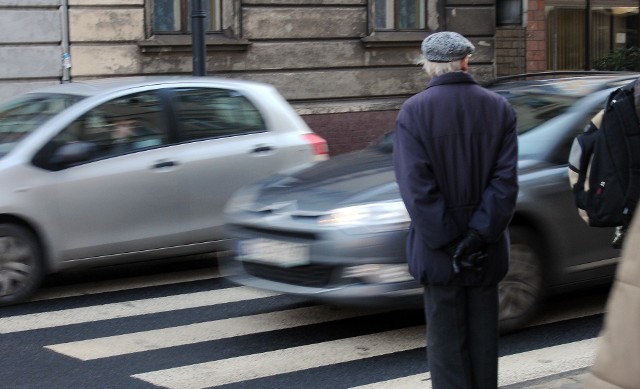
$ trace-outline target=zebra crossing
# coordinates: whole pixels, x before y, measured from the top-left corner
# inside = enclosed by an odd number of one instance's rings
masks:
[[[424,322],[420,322],[421,313],[411,313],[404,317],[402,312],[340,308],[315,304],[288,296],[232,285],[215,272],[207,273],[177,274],[174,283],[142,277],[135,282],[113,286],[97,283],[86,288],[75,286],[75,292],[56,289],[41,294],[34,302],[38,312],[26,312],[24,308],[7,311],[0,319],[0,345],[14,335],[21,342],[42,338],[36,345],[50,358],[55,358],[79,371],[106,368],[121,369],[127,387],[200,388],[220,387],[255,388],[430,388],[429,374],[426,370]],[[527,330],[501,339],[500,386],[511,385],[588,367],[593,361],[604,304],[600,302],[586,306],[575,304],[571,309],[563,308],[561,315],[542,316]],[[585,322],[590,329],[582,335],[570,334],[573,324]],[[91,304],[86,297],[92,295],[101,297],[99,304]],[[549,343],[549,331],[563,340]],[[58,331],[65,336],[46,336],[51,331]],[[119,387],[112,386],[97,382],[94,387]],[[142,289],[144,298],[132,299]],[[169,315],[180,318],[176,321],[164,319]],[[141,331],[138,323],[142,321],[147,325]],[[93,334],[92,329],[98,325],[101,330]]]

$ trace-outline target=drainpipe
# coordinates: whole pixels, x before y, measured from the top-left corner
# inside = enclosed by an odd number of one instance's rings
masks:
[[[206,52],[205,39],[204,20],[206,16],[206,13],[203,8],[202,0],[192,0],[192,12],[191,16],[192,20],[192,39],[193,61],[193,76],[206,76]]]
[[[71,61],[69,50],[69,38],[68,5],[68,0],[62,0],[61,7],[61,19],[62,39],[61,44],[63,53],[62,54],[62,69],[63,73],[62,76],[61,83],[67,83],[71,81],[70,75]]]

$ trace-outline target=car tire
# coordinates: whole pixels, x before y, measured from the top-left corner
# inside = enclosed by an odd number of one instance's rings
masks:
[[[524,327],[537,312],[543,298],[544,282],[544,275],[539,248],[542,247],[536,235],[531,231],[525,228],[516,226],[510,228],[511,241],[509,271],[499,285],[499,308],[500,330],[503,334],[515,331]]]
[[[10,224],[0,224],[0,306],[4,306],[22,302],[31,296],[41,283],[43,275],[43,269],[39,246],[31,232],[21,226]]]

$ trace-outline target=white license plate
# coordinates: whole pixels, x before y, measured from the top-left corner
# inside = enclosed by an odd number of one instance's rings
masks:
[[[286,267],[302,265],[309,263],[309,245],[268,239],[259,238],[239,241],[237,247],[238,259],[243,261],[260,262]]]

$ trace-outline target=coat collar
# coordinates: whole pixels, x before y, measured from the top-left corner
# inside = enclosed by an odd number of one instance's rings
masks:
[[[440,85],[459,83],[465,83],[476,84],[476,82],[471,75],[465,72],[458,71],[447,73],[433,78],[428,82],[427,88]]]

